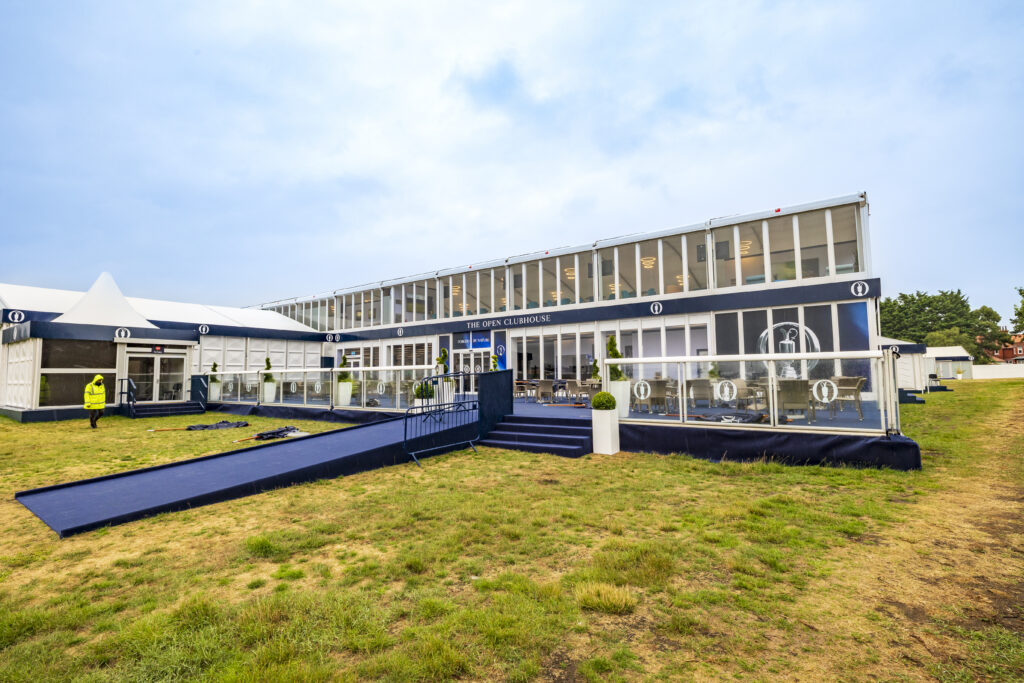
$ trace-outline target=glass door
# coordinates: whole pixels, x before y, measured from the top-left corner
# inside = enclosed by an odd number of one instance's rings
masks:
[[[135,385],[135,401],[154,401],[155,369],[155,358],[143,356],[128,356],[128,376]]]
[[[158,363],[156,380],[158,400],[163,401],[184,401],[184,372],[185,358],[166,356],[157,359]]]

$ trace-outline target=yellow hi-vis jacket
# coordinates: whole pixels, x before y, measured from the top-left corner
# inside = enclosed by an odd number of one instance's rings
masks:
[[[105,408],[106,402],[106,390],[105,386],[97,384],[97,381],[102,380],[102,375],[97,374],[94,378],[92,382],[86,385],[84,393],[84,409],[96,409],[101,410]]]

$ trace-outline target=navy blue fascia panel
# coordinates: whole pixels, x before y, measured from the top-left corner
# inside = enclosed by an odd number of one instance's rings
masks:
[[[0,314],[0,321],[7,323],[16,324],[24,322],[37,321],[49,322],[62,314],[55,312],[33,311],[18,309],[2,309],[2,314]]]
[[[530,326],[578,323],[609,320],[762,308],[773,308],[836,301],[866,301],[880,296],[880,279],[872,279],[828,283],[680,298],[648,299],[643,301],[603,306],[595,306],[559,311],[544,309],[521,310],[487,318],[406,325],[401,327],[347,331],[335,335],[335,341],[350,341],[388,339],[400,336],[415,336],[495,329],[508,329]],[[866,305],[864,315],[866,329]]]
[[[121,328],[110,326],[57,323],[39,320],[31,320],[16,325],[3,331],[2,343],[7,344],[30,338],[106,341],[117,339],[158,339],[170,341],[199,341],[200,334],[316,342],[333,341],[341,335],[273,330],[259,328],[201,325],[182,323],[154,322],[158,329],[142,328]],[[118,330],[128,330],[128,335],[119,334]]]
[[[927,349],[926,344],[884,344],[879,347],[884,350],[887,349],[892,349],[901,354],[923,354]]]

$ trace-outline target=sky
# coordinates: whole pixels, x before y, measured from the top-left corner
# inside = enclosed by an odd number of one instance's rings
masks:
[[[65,2],[0,0],[0,282],[85,291],[102,271],[111,272],[126,295],[225,305],[249,305],[620,235],[696,224],[708,219],[868,191],[873,275],[882,278],[883,294],[961,288],[974,306],[990,305],[1008,319],[1024,282],[1024,2],[492,2]]]

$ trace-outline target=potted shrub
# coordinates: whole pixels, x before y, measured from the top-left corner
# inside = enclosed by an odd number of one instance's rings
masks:
[[[956,372],[956,379],[958,380],[962,380],[964,375],[964,371],[962,367],[957,367]]]
[[[271,368],[271,363],[269,357],[265,357],[265,371],[262,376],[264,393],[263,402],[268,403],[274,402],[276,398],[276,381],[274,375],[270,372]]]
[[[490,371],[495,372],[499,370],[498,363],[498,356],[492,354],[490,358],[491,358],[491,366]]]
[[[350,372],[344,369],[348,367],[347,357],[343,354],[340,362],[338,366],[340,369],[337,375],[335,405],[343,407],[349,407],[351,403],[351,399],[353,390],[353,383]]]
[[[209,380],[209,393],[208,400],[212,402],[219,402],[221,398],[221,393],[220,380],[215,373],[217,372],[218,366],[216,362],[211,365]]]
[[[435,394],[434,387],[432,383],[425,381],[420,381],[414,385],[414,407],[418,407],[430,404]]]
[[[630,382],[618,365],[608,365],[608,392],[614,396],[618,412],[618,416],[623,418],[628,417],[630,398]],[[618,359],[623,357],[617,348],[616,337],[612,334],[607,341],[607,358],[612,359]]]
[[[455,387],[455,383],[453,378],[448,377],[441,380],[438,384],[439,393],[438,402],[444,404],[454,402]],[[445,375],[449,373],[449,369],[448,360],[449,356],[447,348],[442,348],[439,355],[436,359],[437,367],[441,374]]]
[[[616,398],[609,392],[602,391],[596,394],[591,401],[592,409],[592,432],[594,453],[601,454],[614,454],[619,452],[619,436],[617,402]]]

